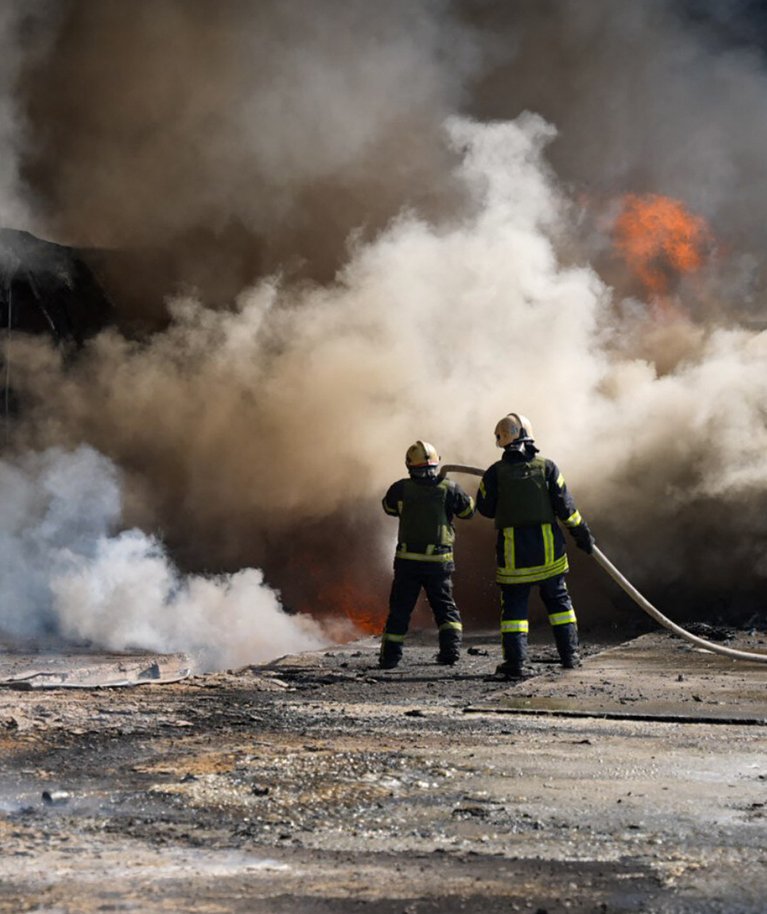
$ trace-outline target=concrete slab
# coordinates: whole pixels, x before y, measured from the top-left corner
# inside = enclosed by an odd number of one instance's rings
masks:
[[[767,725],[767,664],[743,662],[701,650],[663,631],[643,636],[633,641],[604,651],[585,660],[578,670],[552,672],[511,686],[465,709],[469,712],[523,714],[705,723],[731,723]],[[739,633],[728,645],[742,650],[765,651],[764,636]]]
[[[49,689],[91,689],[124,687],[178,682],[190,675],[192,664],[189,657],[183,654],[164,655],[146,652],[124,653],[110,653],[79,648],[72,650],[52,650],[47,648],[39,650],[0,649],[0,687],[26,691]]]

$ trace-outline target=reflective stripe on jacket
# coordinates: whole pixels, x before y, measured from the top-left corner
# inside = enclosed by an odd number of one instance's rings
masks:
[[[534,448],[529,447],[524,450],[510,449],[484,473],[478,492],[477,509],[484,516],[496,519],[498,534],[496,546],[497,559],[496,580],[499,584],[532,583],[565,573],[569,567],[562,531],[556,522],[557,518],[568,527],[578,526],[582,519],[567,489],[563,476],[552,460],[537,457]]]

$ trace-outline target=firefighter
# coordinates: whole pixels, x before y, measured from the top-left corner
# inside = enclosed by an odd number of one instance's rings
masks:
[[[496,445],[504,450],[502,458],[487,469],[482,478],[477,497],[477,511],[495,520],[497,565],[496,579],[501,591],[501,633],[503,661],[495,672],[499,678],[518,679],[527,675],[528,601],[532,585],[537,585],[546,608],[562,666],[569,669],[580,665],[577,620],[565,581],[568,564],[563,533],[557,523],[557,518],[567,527],[579,548],[590,554],[595,542],[588,526],[579,513],[556,464],[538,455],[530,421],[520,413],[510,413],[498,422],[495,429]]]
[[[438,629],[439,649],[437,663],[452,665],[459,659],[462,636],[462,622],[452,591],[452,573],[454,569],[453,545],[455,537],[453,518],[469,519],[474,515],[475,502],[456,482],[438,477],[439,455],[432,444],[418,439],[407,451],[405,461],[409,476],[391,485],[382,501],[384,511],[389,515],[399,517],[398,539],[394,561],[394,574],[389,603],[389,611],[381,643],[379,666],[384,669],[394,668],[400,662],[411,616],[421,589],[425,590]]]

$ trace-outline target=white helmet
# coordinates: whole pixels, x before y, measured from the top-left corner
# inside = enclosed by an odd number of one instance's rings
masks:
[[[529,440],[533,440],[534,436],[532,426],[529,420],[524,415],[516,413],[510,413],[498,422],[495,428],[495,433],[496,443],[498,447],[503,448],[520,441]]]
[[[406,465],[409,470],[425,470],[429,468],[438,466],[440,458],[435,447],[430,443],[419,440],[408,448],[406,455]]]

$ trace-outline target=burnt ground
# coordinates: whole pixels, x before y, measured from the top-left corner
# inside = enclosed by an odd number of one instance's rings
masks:
[[[451,670],[434,665],[434,635],[428,631],[410,640],[402,667],[389,673],[376,670],[374,640],[237,671],[193,677],[176,684],[92,690],[0,690],[0,911],[77,912],[115,911],[301,914],[501,912],[764,912],[767,893],[767,739],[767,665],[744,664],[697,651],[661,632],[604,651],[592,646],[582,670],[559,671],[546,631],[533,649],[537,677],[516,685],[485,681],[499,659],[495,635],[474,635],[461,665]],[[744,649],[767,650],[765,635],[740,633],[735,644]],[[6,651],[0,658],[17,673],[25,662],[44,668],[46,658],[21,658]]]

